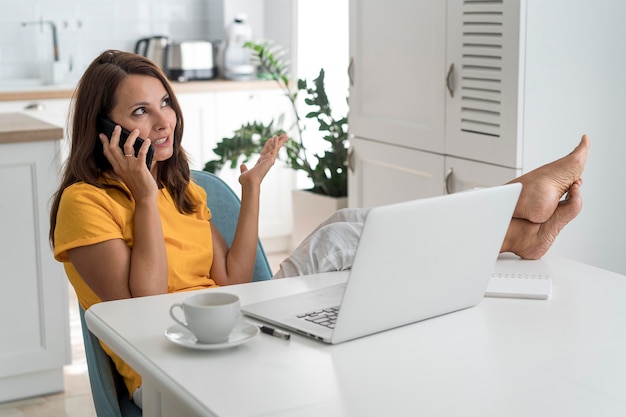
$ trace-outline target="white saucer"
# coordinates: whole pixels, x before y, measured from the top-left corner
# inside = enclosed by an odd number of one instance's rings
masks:
[[[256,336],[259,332],[259,328],[251,323],[240,321],[235,327],[229,336],[228,341],[220,343],[211,344],[199,343],[194,335],[186,328],[178,324],[170,326],[164,333],[165,337],[174,343],[188,348],[202,350],[215,350],[228,348],[242,344],[247,342]]]

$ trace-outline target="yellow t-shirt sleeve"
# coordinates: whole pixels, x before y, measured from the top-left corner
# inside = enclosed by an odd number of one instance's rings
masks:
[[[73,248],[90,245],[117,238],[124,238],[132,235],[128,229],[132,224],[119,209],[114,200],[108,194],[109,190],[101,189],[85,184],[74,184],[65,190],[61,198],[57,218],[57,225],[64,225],[55,229],[55,242],[54,257],[61,262],[69,262],[67,251]],[[117,189],[112,192],[122,192]],[[133,204],[129,199],[128,204]]]

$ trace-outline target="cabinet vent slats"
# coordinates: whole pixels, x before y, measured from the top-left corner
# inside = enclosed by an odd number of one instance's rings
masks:
[[[503,6],[503,0],[464,0],[463,6],[462,54],[461,69],[459,80],[461,106],[460,119],[460,127],[462,131],[497,137],[501,137],[502,72]]]
[[[500,108],[500,102],[491,100],[488,98],[472,98],[464,101],[464,110],[469,112],[470,111],[478,111],[487,112],[493,115],[497,115],[499,118]],[[491,122],[497,122],[496,120]]]

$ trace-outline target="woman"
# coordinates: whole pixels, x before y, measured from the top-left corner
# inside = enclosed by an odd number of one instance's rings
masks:
[[[278,151],[287,139],[284,135],[268,140],[255,166],[250,169],[242,165],[239,179],[242,189],[241,209],[234,241],[230,249],[212,223],[204,190],[192,182],[186,155],[182,147],[183,119],[179,105],[166,77],[156,65],[142,56],[118,51],[105,51],[90,64],[80,81],[75,96],[71,127],[71,149],[60,187],[52,200],[50,237],[56,259],[62,263],[84,309],[102,301],[205,288],[251,281],[257,245],[260,184],[275,161]],[[580,184],[589,144],[584,135],[579,146],[567,156],[516,179],[525,184],[502,248],[526,258],[537,258],[545,253],[561,229],[581,210]],[[367,209],[340,210],[307,238],[282,265],[275,278],[350,268]],[[122,376],[129,391],[139,406],[141,377],[104,345]],[[123,147],[119,146],[120,126],[116,127],[110,137],[97,130],[98,120],[104,117],[129,130],[130,134]],[[149,146],[154,146],[154,158],[149,170],[145,164]],[[139,136],[145,140],[135,157],[134,144]]]
[[[179,105],[168,81],[160,69],[150,61],[138,55],[108,50],[94,60],[79,82],[74,101],[74,112],[71,127],[71,150],[60,187],[53,199],[50,236],[56,259],[61,261],[84,309],[102,301],[188,290],[251,281],[257,245],[260,184],[273,164],[286,136],[275,137],[268,140],[256,165],[250,169],[241,167],[242,205],[236,234],[231,249],[210,221],[211,214],[206,205],[206,193],[191,181],[187,158],[182,147],[183,119]],[[119,147],[120,129],[118,125],[110,138],[97,131],[98,119],[107,118],[131,131],[123,149]],[[132,394],[140,386],[140,377],[106,347]],[[155,149],[150,171],[146,165],[146,155],[151,144]],[[138,137],[146,139],[135,158],[133,144]]]

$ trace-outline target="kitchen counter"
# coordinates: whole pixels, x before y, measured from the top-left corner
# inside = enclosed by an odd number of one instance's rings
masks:
[[[63,136],[63,128],[46,122],[22,113],[0,113],[0,144],[40,141],[53,140],[60,140]]]
[[[16,312],[20,319],[12,320],[4,313],[2,328],[3,335],[0,344],[0,402],[10,401],[64,391],[64,366],[71,362],[69,329],[67,280],[61,263],[54,260],[47,237],[49,232],[49,203],[58,186],[61,147],[63,143],[63,128],[24,113],[7,112],[0,114],[0,187],[2,194],[0,201],[0,260],[3,270],[3,290],[0,294],[0,303],[3,312]]]
[[[268,89],[277,88],[277,82],[270,80],[233,81],[222,79],[216,79],[208,81],[191,81],[182,83],[173,81],[170,83],[176,93],[195,92],[228,91],[253,90]],[[74,89],[74,85],[52,85],[8,86],[7,83],[4,87],[0,87],[0,101],[30,100],[45,99],[68,99],[72,97]]]

